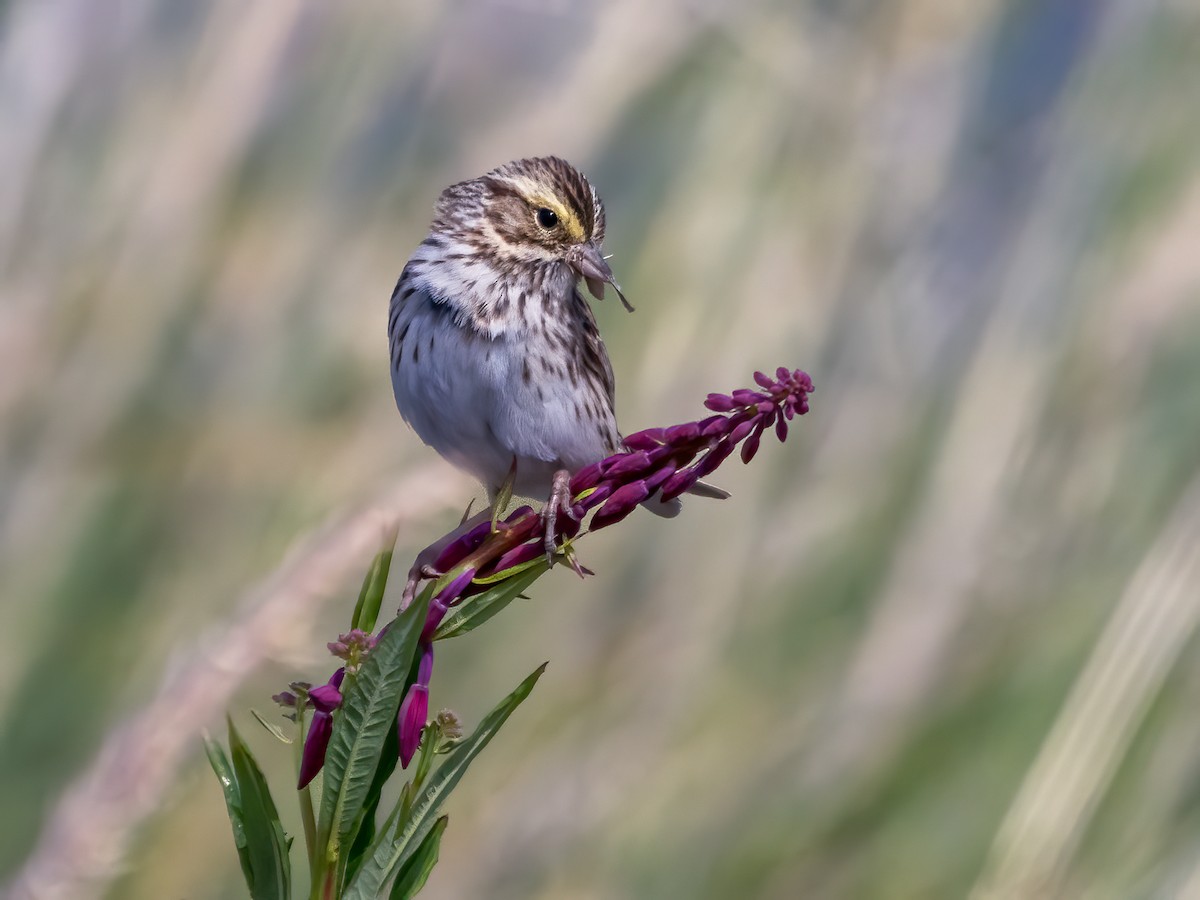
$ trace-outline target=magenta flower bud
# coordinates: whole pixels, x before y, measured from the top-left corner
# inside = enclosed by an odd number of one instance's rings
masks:
[[[732,441],[724,441],[711,449],[696,464],[693,469],[696,478],[702,478],[716,469],[735,449],[736,443]]]
[[[786,439],[788,431],[788,427],[784,416],[781,415],[776,418],[775,427],[777,437],[780,442],[784,442]]]
[[[663,482],[660,494],[660,499],[665,502],[675,498],[689,489],[698,480],[699,476],[693,469],[682,469],[670,476]]]
[[[673,426],[666,429],[666,443],[673,445],[679,445],[689,443],[699,438],[701,430],[699,423],[693,422]]]
[[[629,515],[637,505],[647,498],[650,493],[644,481],[638,481],[619,487],[592,518],[591,529],[595,530],[614,524]]]
[[[589,494],[581,500],[572,508],[577,514],[577,518],[582,519],[583,515],[589,510],[594,509],[610,496],[613,491],[613,487],[611,483],[602,483]]]
[[[539,515],[534,514],[530,507],[522,507],[520,520],[506,521],[503,525],[506,542],[515,543],[523,541],[539,532],[541,528],[541,519]]]
[[[570,489],[572,497],[589,488],[593,487],[600,481],[601,473],[601,462],[590,464],[579,470],[572,478],[570,484]]]
[[[732,397],[736,404],[743,406],[753,405],[769,398],[764,394],[746,389],[738,389],[733,392]]]
[[[643,480],[648,490],[652,493],[677,471],[677,467],[672,464],[668,464],[661,467]]]
[[[622,476],[639,473],[650,467],[651,461],[646,451],[640,450],[629,453],[620,454],[608,458],[602,464],[602,475],[608,479],[616,479]]]
[[[402,768],[407,769],[420,745],[420,740],[428,715],[428,686],[413,683],[401,704],[398,716],[399,742],[399,755]]]
[[[475,567],[468,567],[442,589],[437,595],[437,599],[448,606],[453,605],[454,601],[459,597],[474,577],[476,572]]]
[[[731,429],[733,420],[731,418],[723,416],[714,416],[704,420],[699,423],[702,437],[710,437],[724,435]]]
[[[402,768],[406,769],[420,745],[421,734],[428,717],[428,688],[432,673],[433,659],[433,648],[431,643],[423,642],[420,646],[421,656],[416,680],[407,693],[401,704],[398,715],[398,729],[399,751]]]
[[[341,705],[343,699],[339,689],[345,677],[345,668],[341,667],[335,671],[326,684],[308,690],[308,696],[314,706],[319,712],[330,713]]]
[[[501,522],[501,526],[510,527],[519,523],[523,518],[533,512],[533,508],[528,505],[522,505],[515,510]]]
[[[332,730],[332,717],[329,713],[317,712],[314,716],[303,746],[297,789],[304,789],[319,772],[323,766]]]
[[[456,566],[468,555],[479,547],[489,535],[491,530],[491,525],[490,521],[484,521],[445,547],[433,564],[436,570],[442,572],[448,571]]]
[[[313,689],[309,695],[313,707],[319,712],[327,714],[340,707],[344,698],[338,689],[330,684],[326,684]]]
[[[760,444],[762,429],[761,425],[754,433],[750,435],[742,446],[741,451],[741,457],[744,464],[748,464],[756,454]]]
[[[449,608],[455,603],[470,584],[476,573],[476,568],[468,567],[437,594],[431,601],[425,624],[422,631],[421,640],[426,641],[430,640]]]
[[[494,572],[498,573],[510,568],[520,565],[542,556],[545,552],[544,543],[540,540],[522,544],[508,551],[499,558],[494,567]]]
[[[727,440],[730,445],[734,445],[738,443],[748,435],[754,427],[756,423],[755,418],[749,418],[740,422],[734,427]]]
[[[650,428],[625,437],[625,445],[632,450],[651,450],[663,444],[666,440],[663,428]]]
[[[775,382],[767,375],[760,371],[756,371],[753,376],[755,382],[768,391],[774,390],[777,386]],[[787,371],[782,369],[780,371]]]
[[[302,789],[309,784],[323,766],[332,728],[332,713],[344,702],[340,689],[345,676],[344,666],[335,671],[326,684],[309,690],[308,696],[315,711],[302,751],[301,764],[298,782],[298,789]]]
[[[272,695],[271,699],[276,703],[282,707],[289,708],[295,708],[297,701],[297,695],[290,691],[285,691]]]
[[[794,377],[792,372],[785,367],[777,367],[776,376],[779,381],[785,383]],[[803,374],[800,369],[795,371],[797,375]]]
[[[572,507],[572,515],[561,517],[557,520],[556,527],[556,531],[560,537],[568,539],[573,538],[578,534],[582,527],[582,516],[574,516]]]
[[[718,393],[709,393],[704,403],[705,407],[715,412],[727,412],[732,410],[737,406],[731,396]]]

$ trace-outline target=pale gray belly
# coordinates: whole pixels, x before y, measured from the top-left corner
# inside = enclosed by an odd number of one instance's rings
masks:
[[[393,336],[392,381],[398,410],[423,441],[456,466],[474,475],[492,492],[505,480],[515,457],[517,464],[516,493],[529,496],[548,495],[554,471],[562,467],[572,471],[612,453],[610,437],[615,431],[608,403],[601,404],[580,384],[547,374],[541,363],[545,351],[538,343],[510,335],[489,338],[458,326],[449,310],[417,294],[400,311]],[[398,351],[393,339],[403,336]]]

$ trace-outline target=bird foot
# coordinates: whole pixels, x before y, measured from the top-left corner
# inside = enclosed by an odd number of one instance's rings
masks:
[[[449,545],[473,529],[482,522],[494,516],[491,510],[484,510],[470,517],[470,505],[464,518],[458,527],[421,551],[410,568],[402,595],[400,611],[406,609],[414,599],[421,580],[441,578],[445,573],[437,569],[434,564]]]
[[[440,578],[444,573],[440,572],[427,562],[423,562],[419,555],[418,559],[410,569],[408,574],[399,609],[402,613],[408,607],[415,598],[416,590],[422,580]]]
[[[553,566],[555,556],[557,552],[557,523],[559,514],[564,514],[572,520],[576,520],[571,504],[570,481],[570,471],[563,469],[555,472],[550,495],[541,513],[544,530],[544,544],[548,565]]]

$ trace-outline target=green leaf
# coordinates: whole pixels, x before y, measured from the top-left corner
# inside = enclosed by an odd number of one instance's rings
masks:
[[[413,854],[401,867],[389,896],[389,900],[412,900],[425,884],[439,858],[440,842],[443,833],[448,823],[448,816],[441,816]]]
[[[428,602],[416,601],[397,617],[370,653],[356,677],[347,679],[343,704],[336,714],[323,771],[325,776],[318,831],[318,848],[324,848],[326,863],[337,862],[340,868],[346,864],[341,848],[351,846],[388,732],[395,729],[397,713],[427,613]]]
[[[229,719],[229,737],[232,768],[238,787],[250,869],[249,886],[252,900],[288,900],[290,896],[290,864],[287,839],[265,779],[251,752]]]
[[[402,821],[398,815],[388,821],[376,841],[370,857],[363,865],[343,896],[343,900],[375,900],[392,877],[415,855],[435,826],[441,804],[457,784],[469,765],[488,743],[511,714],[529,694],[548,664],[543,663],[491,712],[483,720],[474,733],[451,751],[430,778],[428,785],[414,801],[409,816]]]
[[[364,803],[362,816],[351,848],[346,857],[345,881],[352,879],[371,848],[376,832],[376,818],[383,788],[393,773],[399,761],[398,728],[388,728],[387,735],[372,782]],[[408,686],[416,679],[416,664],[410,671],[402,696],[407,692]]]
[[[497,614],[547,570],[545,560],[540,560],[540,566],[534,566],[501,582],[484,593],[468,598],[448,613],[435,633],[434,641],[462,635],[476,628]]]
[[[221,784],[227,809],[227,813],[231,823],[235,844],[247,886],[251,889],[253,882],[247,839],[243,819],[240,793],[235,775],[224,749],[205,733],[204,740],[206,753],[211,766]]]
[[[544,570],[548,570],[548,564],[543,554],[533,559],[488,575],[474,578],[473,583],[481,585],[488,585],[500,583],[536,567],[540,567]]]
[[[274,737],[284,743],[289,745],[293,743],[292,739],[286,735],[278,725],[269,721],[260,713],[251,707],[250,711],[255,720]]]
[[[393,556],[396,533],[394,528],[389,534],[389,539],[385,541],[384,548],[376,555],[368,572],[364,579],[352,618],[351,629],[357,628],[369,633],[373,631],[377,620],[387,583]]]

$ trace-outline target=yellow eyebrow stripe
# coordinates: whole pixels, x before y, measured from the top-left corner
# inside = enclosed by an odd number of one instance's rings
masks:
[[[509,180],[512,185],[535,209],[544,206],[554,211],[570,240],[575,243],[583,242],[586,236],[583,225],[578,216],[555,196],[546,194],[543,184],[528,177],[519,176]]]

